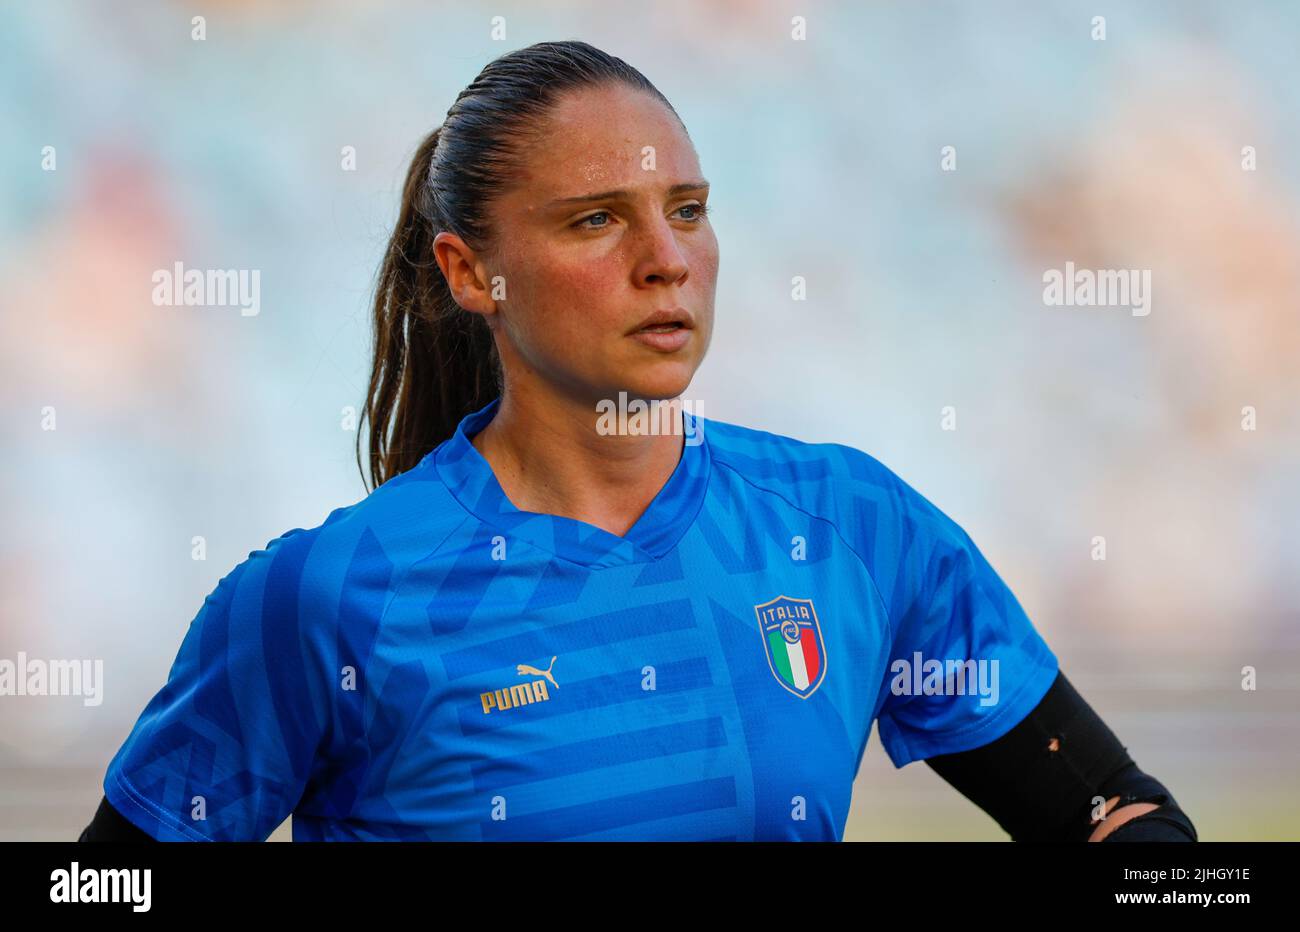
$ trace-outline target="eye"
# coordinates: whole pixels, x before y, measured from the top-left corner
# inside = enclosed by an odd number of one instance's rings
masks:
[[[694,223],[701,223],[708,213],[709,209],[707,205],[703,203],[692,204],[684,205],[678,210],[691,210],[695,211],[694,217],[687,219]]]
[[[584,224],[593,219],[599,217],[609,217],[609,211],[601,211],[581,219],[572,225],[577,228],[582,228]],[[592,226],[587,226],[586,229],[597,229],[609,225],[608,223],[603,223]]]

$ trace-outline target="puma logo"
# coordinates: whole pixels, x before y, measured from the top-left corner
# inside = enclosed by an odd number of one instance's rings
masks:
[[[528,664],[517,664],[517,672],[519,676],[532,675],[541,678],[500,689],[481,693],[480,698],[484,714],[489,714],[492,710],[502,711],[519,708],[536,702],[547,701],[551,698],[546,686],[547,680],[558,689],[558,685],[552,675],[551,671],[557,658],[553,656],[547,669],[542,670]]]
[[[554,686],[558,689],[558,684],[553,677],[551,671],[557,658],[553,656],[549,666],[544,671],[533,666],[525,664],[517,664],[517,671],[518,675],[532,675],[544,677]]]

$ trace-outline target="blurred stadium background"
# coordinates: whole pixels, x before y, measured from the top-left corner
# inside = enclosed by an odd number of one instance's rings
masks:
[[[368,299],[411,151],[484,64],[505,51],[546,39],[581,38],[627,59],[660,87],[686,121],[708,179],[722,259],[713,350],[690,392],[706,416],[870,451],[960,522],[1011,586],[1073,680],[1145,767],[1169,785],[1207,840],[1300,839],[1295,792],[1300,752],[1300,412],[1300,58],[1300,6],[1289,3],[879,3],[822,2],[512,3],[73,3],[0,5],[0,281],[5,529],[0,566],[0,657],[103,658],[105,702],[89,709],[76,697],[0,697],[0,839],[75,839],[99,799],[104,768],[167,673],[188,624],[217,580],[255,548],[364,495],[342,409],[362,404],[369,359]],[[856,784],[846,839],[1001,839],[1000,829],[920,762],[895,771],[873,735]],[[1043,306],[1042,273],[1069,260],[1081,268],[1151,269],[1153,311]],[[174,264],[261,270],[261,310],[153,306],[151,274]],[[807,276],[808,301],[789,300],[793,275]],[[793,15],[807,16],[808,41],[790,41]],[[1259,691],[1242,692],[1242,667],[1259,669]],[[940,171],[941,147],[956,146],[957,171]],[[956,407],[958,430],[941,430],[941,408]],[[1256,147],[1258,170],[1242,171],[1242,147]],[[1240,429],[1245,405],[1257,408],[1258,430]],[[206,40],[190,39],[195,13],[206,15]],[[491,40],[492,16],[505,16],[507,39]],[[356,147],[356,171],[341,170],[342,147]],[[1106,537],[1108,559],[1091,559],[1092,537]],[[56,408],[58,430],[41,430],[43,407]],[[206,538],[207,560],[191,560],[192,537]],[[1106,16],[1106,40],[1092,39],[1092,16]],[[55,147],[57,171],[41,170],[43,147]]]

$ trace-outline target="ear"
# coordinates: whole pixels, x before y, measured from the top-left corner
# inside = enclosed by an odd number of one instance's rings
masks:
[[[436,234],[433,245],[434,257],[447,283],[451,296],[462,309],[489,317],[496,313],[496,302],[493,298],[491,285],[487,278],[487,269],[475,251],[458,235],[447,231]]]

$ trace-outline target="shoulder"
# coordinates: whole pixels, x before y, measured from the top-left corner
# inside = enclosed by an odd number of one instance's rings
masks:
[[[712,455],[726,466],[758,477],[771,476],[793,483],[830,479],[857,481],[878,484],[888,481],[893,473],[879,461],[864,451],[844,444],[831,442],[809,442],[792,437],[728,422],[706,419],[703,428]]]
[[[874,524],[903,521],[914,525],[920,523],[934,530],[946,529],[948,520],[942,512],[887,465],[862,449],[838,442],[812,442],[749,427],[710,419],[704,422],[704,432],[713,460],[724,469],[730,470],[752,486],[777,494],[798,508],[838,524],[870,520]]]
[[[433,470],[430,455],[413,468],[378,487],[353,503],[333,508],[321,521],[288,529],[252,551],[221,581],[209,599],[235,596],[235,589],[251,594],[265,616],[291,610],[300,617],[328,617],[336,612],[350,589],[386,593],[410,564],[434,552],[466,520],[466,515]]]

